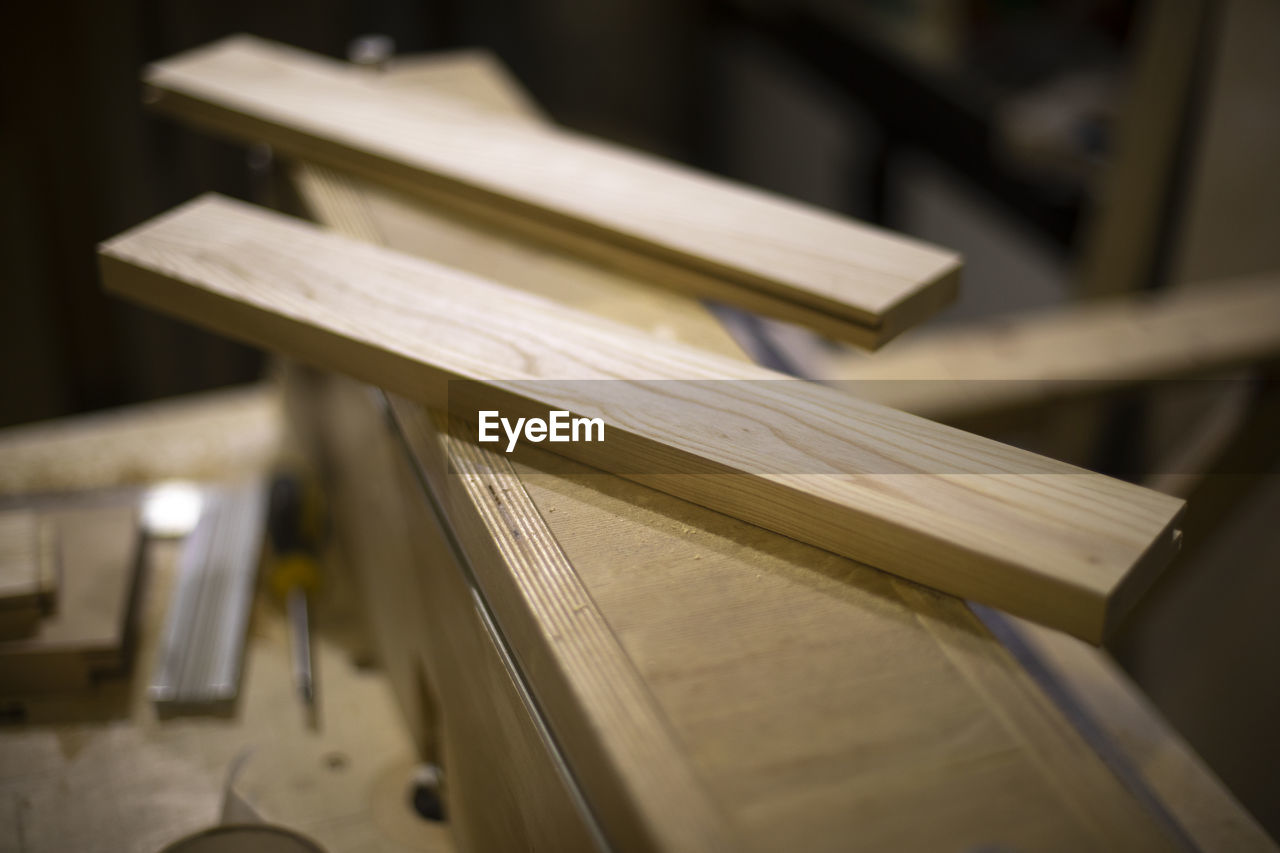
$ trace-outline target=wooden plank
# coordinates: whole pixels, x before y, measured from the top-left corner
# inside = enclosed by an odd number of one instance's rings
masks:
[[[496,281],[517,283],[518,288],[643,330],[661,339],[679,341],[724,354],[741,355],[741,348],[710,312],[688,296],[647,285],[642,279],[578,259],[480,222],[426,204],[414,198],[331,169],[303,163],[293,169],[293,180],[312,218],[348,236],[385,246]]]
[[[861,397],[933,419],[957,424],[1160,380],[1190,377],[1280,359],[1280,273],[1219,281],[1210,286],[1187,287],[1142,298],[1116,298],[914,336],[872,357],[852,350],[816,353],[805,366],[805,374],[820,380],[849,382],[846,390]]]
[[[228,478],[260,470],[278,451],[278,399],[270,383],[263,383],[6,428],[0,431],[0,498],[12,498],[37,493],[68,492],[138,486],[170,478]]]
[[[152,66],[145,77],[160,107],[198,123],[241,138],[266,141],[287,153],[361,174],[650,277],[655,281],[788,319],[809,322],[863,344],[879,344],[938,309],[953,297],[960,264],[957,255],[790,201],[567,132],[510,121],[443,98],[411,97],[369,85],[333,62],[247,37],[235,37]]]
[[[450,379],[478,380],[488,404],[513,415],[558,408],[606,418],[609,442],[562,444],[562,453],[926,584],[1100,641],[1176,550],[1175,523],[1183,502],[808,384],[777,381],[777,374],[636,333],[474,277],[332,235],[248,205],[207,196],[102,245],[103,277],[109,289],[228,334],[365,378],[445,409]],[[703,380],[695,395],[671,393],[664,380]],[[572,387],[565,380],[628,380]],[[741,400],[742,382],[756,382]]]
[[[77,689],[89,686],[96,676],[120,672],[126,666],[139,563],[140,540],[136,509],[131,506],[66,510],[50,514],[57,529],[58,547],[63,562],[58,612],[41,620],[33,636],[0,643],[0,692],[7,696],[26,693]]]

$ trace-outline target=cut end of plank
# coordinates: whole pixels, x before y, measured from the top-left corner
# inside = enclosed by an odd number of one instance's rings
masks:
[[[1119,581],[1109,597],[1103,621],[1096,644],[1101,645],[1114,636],[1140,601],[1180,551],[1183,543],[1183,532],[1175,526],[1181,523],[1186,505],[1184,501],[1176,516],[1170,521],[1163,534],[1155,539],[1133,567]]]

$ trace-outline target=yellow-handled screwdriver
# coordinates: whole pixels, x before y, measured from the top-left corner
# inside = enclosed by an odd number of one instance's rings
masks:
[[[274,592],[284,600],[290,626],[293,679],[314,725],[316,718],[316,696],[312,654],[309,597],[319,583],[319,570],[316,554],[320,527],[316,500],[309,501],[301,480],[293,474],[281,473],[272,482],[268,528],[273,554],[270,582]]]

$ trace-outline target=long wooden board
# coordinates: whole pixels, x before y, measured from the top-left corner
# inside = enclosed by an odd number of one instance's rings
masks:
[[[248,140],[261,140],[310,161],[347,169],[651,277],[653,281],[814,326],[864,345],[877,345],[940,308],[954,296],[961,261],[955,254],[778,197],[575,134],[502,118],[444,98],[414,97],[368,85],[335,62],[240,35],[153,65],[145,76],[157,106],[215,130]]]
[[[1100,642],[1176,550],[1181,501],[808,384],[717,356],[667,343],[472,276],[334,235],[276,214],[210,195],[183,206],[101,246],[104,282],[118,293],[227,334],[364,378],[437,407],[448,407],[450,379],[482,382],[486,403],[513,416],[559,408],[606,419],[607,442],[561,444],[560,453],[921,582]],[[692,393],[662,380],[706,380]],[[622,380],[574,385],[563,380]]]
[[[1118,297],[914,336],[873,357],[850,349],[820,353],[805,361],[804,373],[815,379],[850,382],[847,390],[865,398],[927,417],[952,423],[1050,404],[1157,380],[1197,376],[1280,358],[1280,273],[1236,278],[1142,297]]]

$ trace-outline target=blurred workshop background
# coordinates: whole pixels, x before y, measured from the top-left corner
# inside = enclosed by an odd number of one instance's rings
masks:
[[[263,371],[262,354],[103,295],[95,270],[94,243],[211,188],[248,199],[259,192],[250,153],[146,112],[137,80],[140,65],[236,32],[247,32],[345,58],[360,35],[385,34],[398,54],[481,46],[494,52],[557,122],[922,237],[965,254],[962,298],[931,325],[963,323],[1125,292],[1169,288],[1280,269],[1280,4],[1272,0],[1133,2],[1126,0],[450,0],[116,0],[73,0],[11,7],[0,154],[1,427],[252,380]],[[1275,476],[1240,476],[1209,534],[1159,588],[1111,650],[1160,708],[1273,834],[1280,834],[1280,666],[1280,622],[1273,614],[1280,592],[1280,490]],[[1119,473],[1144,429],[1129,413],[1108,416],[1103,438],[1084,462]],[[1252,454],[1236,474],[1275,471],[1276,434],[1256,426]],[[773,343],[785,354],[785,329]]]

